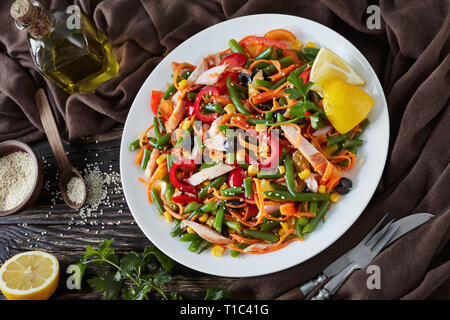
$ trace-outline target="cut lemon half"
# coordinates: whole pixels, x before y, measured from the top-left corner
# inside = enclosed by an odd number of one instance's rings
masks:
[[[365,81],[357,74],[347,62],[327,48],[322,47],[319,51],[311,69],[310,81],[314,82],[312,89],[321,92],[323,83],[327,81],[333,81],[337,80],[346,82],[357,86],[361,86],[365,85]]]
[[[3,264],[0,270],[0,288],[2,292],[8,300],[43,300],[47,299],[53,294],[57,287],[59,278],[59,263],[55,256],[45,252],[39,251],[30,251],[15,255]]]
[[[328,81],[324,83],[323,90],[323,102],[324,110],[329,120],[335,129],[341,134],[347,133],[365,119],[373,107],[375,101],[372,97],[360,88],[348,83],[340,81]]]

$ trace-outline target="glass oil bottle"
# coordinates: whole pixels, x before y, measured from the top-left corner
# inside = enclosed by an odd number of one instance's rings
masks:
[[[27,0],[16,0],[11,7],[11,15],[16,20],[16,24],[19,29],[27,31],[31,54],[37,68],[42,74],[56,83],[68,93],[72,94],[78,92],[94,92],[100,84],[116,76],[120,69],[107,36],[98,29],[80,12],[76,17],[64,10],[44,10],[39,2]],[[71,19],[77,19],[74,23]]]

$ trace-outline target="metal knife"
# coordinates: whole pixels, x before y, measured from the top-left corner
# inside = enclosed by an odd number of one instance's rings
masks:
[[[385,219],[387,215],[385,215],[361,242],[355,247],[351,249],[327,267],[323,271],[318,277],[305,283],[300,286],[300,290],[305,297],[309,293],[316,287],[322,283],[327,279],[334,276],[340,272],[350,264],[355,251],[371,237]],[[393,227],[399,227],[399,228],[392,238],[388,242],[385,247],[389,246],[393,242],[405,234],[426,222],[435,216],[428,213],[419,213],[417,214],[409,215],[393,223]]]

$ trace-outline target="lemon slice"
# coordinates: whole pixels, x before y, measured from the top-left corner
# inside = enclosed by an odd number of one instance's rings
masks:
[[[356,73],[348,63],[330,50],[324,47],[322,47],[319,51],[311,69],[310,81],[314,82],[312,89],[318,91],[322,91],[322,86],[325,81],[330,81],[337,80],[346,82],[357,86],[361,86],[365,85],[365,81]]]
[[[0,270],[0,289],[7,299],[12,300],[43,300],[47,299],[53,294],[57,287],[59,278],[59,263],[55,256],[45,252],[39,251],[30,251],[15,255],[3,264]]]
[[[323,102],[324,110],[329,120],[334,127],[340,134],[344,134],[350,131],[362,121],[363,121],[371,110],[374,104],[374,99],[368,94],[360,88],[354,85],[341,81],[326,81],[323,86]]]

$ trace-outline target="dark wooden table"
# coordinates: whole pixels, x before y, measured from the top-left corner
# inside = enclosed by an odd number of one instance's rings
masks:
[[[66,281],[68,276],[65,272],[68,265],[79,262],[79,257],[87,244],[95,246],[105,238],[114,238],[113,248],[120,253],[125,253],[129,251],[142,252],[144,247],[151,244],[134,221],[121,190],[112,184],[108,188],[109,203],[101,205],[95,214],[83,221],[77,211],[68,207],[60,197],[56,196],[59,189],[57,175],[58,171],[55,159],[47,140],[32,145],[39,158],[43,161],[45,181],[43,190],[37,202],[29,209],[23,213],[6,217],[0,217],[0,262],[2,263],[15,254],[29,250],[42,250],[54,254],[59,260],[61,273],[59,287],[51,299],[99,299],[102,295],[89,288],[88,284],[84,281],[82,291],[67,290]],[[75,144],[64,146],[71,162],[78,170],[82,171],[89,166],[97,165],[102,172],[119,172],[120,139],[122,134],[122,127],[120,126],[105,134],[89,137]],[[221,284],[226,287],[236,279],[217,277],[201,273],[178,264],[172,274],[174,278],[165,288],[176,291],[186,299],[203,299],[206,289]],[[89,265],[86,271],[85,279],[90,277],[94,272],[95,267]]]

